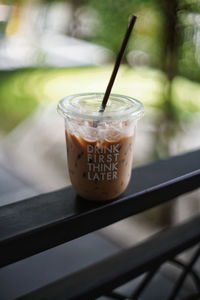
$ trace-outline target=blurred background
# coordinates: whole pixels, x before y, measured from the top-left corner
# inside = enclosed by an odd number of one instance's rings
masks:
[[[63,121],[56,111],[58,100],[67,95],[80,92],[101,92],[105,90],[111,73],[113,64],[124,34],[129,16],[133,13],[139,17],[128,45],[125,56],[113,88],[113,92],[131,96],[141,100],[145,106],[145,116],[139,124],[135,149],[134,166],[141,165],[157,159],[200,148],[200,0],[100,0],[59,0],[5,0],[0,2],[0,202],[0,206],[9,203],[41,193],[50,191],[70,184],[66,166],[66,153]],[[180,220],[200,211],[199,190],[151,211],[118,223],[106,229],[108,234],[110,229],[112,239],[116,234],[123,244],[129,244],[166,225]],[[128,230],[134,224],[138,230]]]

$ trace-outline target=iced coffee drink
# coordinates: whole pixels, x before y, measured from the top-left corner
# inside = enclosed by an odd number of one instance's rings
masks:
[[[133,149],[136,123],[143,113],[143,107],[140,102],[129,97],[116,95],[111,95],[104,113],[99,113],[98,109],[102,100],[103,94],[84,94],[71,96],[61,101],[59,105],[59,109],[65,117],[65,128],[67,151],[69,173],[72,185],[78,194],[85,199],[96,201],[104,201],[114,199],[124,192],[130,180],[133,160]]]

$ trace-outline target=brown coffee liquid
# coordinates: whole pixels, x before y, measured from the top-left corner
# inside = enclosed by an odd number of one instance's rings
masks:
[[[66,131],[67,152],[69,172],[72,185],[80,196],[89,200],[98,201],[103,201],[115,198],[121,194],[126,188],[129,182],[131,175],[133,152],[133,145],[134,141],[133,136],[126,136],[118,138],[114,140],[106,140],[90,141]]]

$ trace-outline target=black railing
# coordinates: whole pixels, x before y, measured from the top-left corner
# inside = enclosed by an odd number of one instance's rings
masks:
[[[0,208],[0,266],[2,267],[41,252],[111,224],[129,216],[137,214],[199,187],[200,183],[200,150],[156,162],[133,170],[132,179],[126,192],[117,200],[107,203],[100,204],[88,202],[76,197],[72,188],[68,188],[15,203]],[[84,269],[64,277],[25,296],[25,299],[93,299],[102,295],[108,295],[113,299],[120,299],[127,298],[112,290],[143,273],[147,273],[137,288],[132,294],[131,299],[137,299],[142,291],[146,288],[156,272],[164,262],[170,261],[183,269],[182,275],[178,278],[169,299],[175,299],[187,275],[191,276],[196,286],[196,292],[193,299],[199,299],[199,278],[193,267],[199,255],[199,250],[187,265],[175,259],[176,255],[200,242],[200,217],[196,216],[185,223],[169,228],[138,245],[120,252]]]

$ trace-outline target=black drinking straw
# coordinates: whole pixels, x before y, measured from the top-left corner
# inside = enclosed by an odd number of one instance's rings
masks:
[[[134,16],[131,16],[128,27],[126,32],[120,49],[116,59],[112,74],[109,81],[104,97],[101,104],[101,109],[100,107],[99,112],[104,112],[109,96],[113,85],[119,68],[121,61],[122,58],[128,42],[130,35],[135,24],[136,20],[137,17],[133,15]]]

